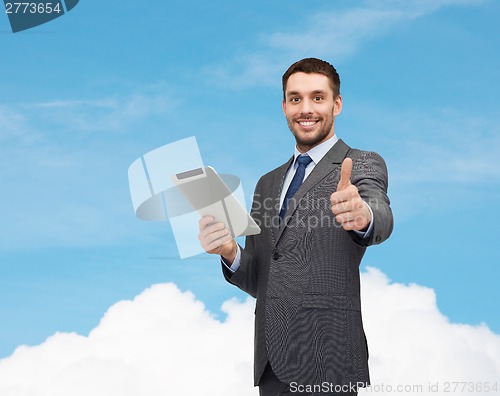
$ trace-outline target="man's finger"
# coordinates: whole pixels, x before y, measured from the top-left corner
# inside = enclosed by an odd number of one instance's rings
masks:
[[[208,225],[205,228],[201,229],[198,236],[200,240],[207,240],[211,241],[214,239],[216,239],[216,235],[211,235],[213,234],[220,233],[225,230],[229,232],[225,227],[224,223],[212,223]]]
[[[205,216],[201,218],[199,222],[199,229],[200,231],[206,227],[208,225],[212,223],[215,219],[211,216]]]
[[[339,182],[337,186],[337,191],[341,191],[345,189],[351,184],[350,180],[352,171],[352,159],[348,158],[345,158],[342,164],[341,169],[341,173]]]

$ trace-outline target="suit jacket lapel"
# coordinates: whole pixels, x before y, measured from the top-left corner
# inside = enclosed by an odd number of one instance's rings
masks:
[[[273,243],[277,241],[277,237],[279,232],[279,222],[274,220],[279,219],[280,204],[280,199],[286,173],[288,169],[291,165],[293,161],[294,157],[292,156],[288,161],[278,168],[275,174],[275,178],[273,182],[271,196],[274,200],[271,211],[271,231]]]
[[[278,242],[291,216],[292,216],[304,195],[323,179],[337,166],[345,159],[350,149],[351,148],[340,139],[336,143],[325,155],[315,167],[311,173],[300,187],[290,202],[283,222],[277,234],[276,243]],[[278,201],[279,199],[279,192],[278,194]],[[283,183],[282,179],[281,186]]]

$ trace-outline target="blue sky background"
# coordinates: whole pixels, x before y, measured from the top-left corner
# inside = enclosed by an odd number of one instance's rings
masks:
[[[181,262],[168,224],[140,222],[134,215],[128,189],[127,168],[137,157],[155,148],[195,134],[206,165],[240,176],[249,202],[258,177],[285,161],[292,154],[294,141],[281,112],[281,75],[291,62],[313,55],[332,62],[341,74],[344,109],[336,124],[336,134],[353,147],[377,151],[386,159],[390,174],[390,192],[396,223],[393,235],[385,244],[369,249],[362,264],[379,268],[395,282],[423,284],[436,290],[438,307],[452,322],[474,324],[483,322],[500,334],[499,248],[496,236],[500,196],[500,143],[498,91],[500,79],[499,1],[475,0],[317,2],[303,7],[285,1],[259,2],[154,1],[146,4],[125,0],[118,2],[82,1],[68,14],[48,24],[12,35],[6,15],[0,13],[0,45],[2,50],[0,96],[0,357],[8,356],[20,344],[36,345],[58,330],[86,334],[115,301],[132,298],[153,283],[173,281],[183,290],[190,289],[217,315],[224,299],[245,296],[223,281],[217,260],[204,254]]]

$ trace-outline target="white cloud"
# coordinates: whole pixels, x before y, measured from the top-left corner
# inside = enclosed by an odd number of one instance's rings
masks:
[[[228,317],[222,322],[213,317],[190,292],[180,292],[174,284],[160,284],[147,289],[132,301],[122,301],[111,307],[96,328],[87,336],[64,333],[55,334],[40,345],[33,347],[19,347],[11,356],[0,361],[0,395],[5,396],[71,396],[202,395],[235,396],[258,395],[252,386],[253,302],[250,298],[244,303],[231,300],[224,303],[223,310]],[[427,386],[439,382],[442,390],[446,381],[494,381],[500,379],[500,336],[492,332],[484,325],[475,326],[452,323],[438,311],[434,290],[416,285],[391,284],[385,275],[376,269],[371,268],[362,274],[364,319],[370,346],[370,362],[373,384],[381,395],[380,386],[417,385]]]
[[[11,107],[0,104],[0,140],[3,146],[8,142],[12,140],[18,140],[27,144],[32,144],[37,142],[40,136],[40,135],[34,132],[30,126],[24,114],[23,113]]]
[[[386,275],[374,268],[368,268],[367,273],[362,274],[362,283],[364,322],[370,348],[370,362],[372,381],[375,389],[381,389],[382,384],[391,385],[394,389],[399,385],[414,386],[423,386],[423,394],[446,395],[445,388],[447,382],[498,382],[500,377],[500,335],[493,333],[484,323],[476,326],[452,323],[437,308],[435,290],[414,284],[406,285],[395,283],[390,283]],[[430,392],[427,388],[429,384],[439,383],[440,392]]]
[[[365,42],[386,34],[395,26],[432,13],[445,6],[460,5],[478,5],[479,1],[471,0],[373,0],[369,0],[361,7],[336,10],[329,12],[319,12],[305,18],[301,15],[300,21],[288,24],[299,28],[261,35],[261,49],[255,52],[233,56],[234,62],[225,62],[223,66],[206,68],[207,74],[216,85],[234,88],[239,88],[251,86],[272,85],[279,81],[279,77],[290,63],[304,57],[314,56],[322,58],[335,59],[336,64],[355,53]]]
[[[240,389],[238,395],[256,395],[252,385],[252,364],[253,300],[242,303],[227,300],[222,309],[228,314],[227,319],[222,323],[215,319],[190,292],[181,293],[174,284],[153,285],[131,301],[122,301],[111,307],[96,328],[86,337],[75,334],[61,333],[54,335],[37,347],[19,347],[11,357],[0,361],[0,395],[5,396],[65,396],[198,395],[234,395],[234,389]]]
[[[344,107],[347,114],[342,115],[340,127],[336,131],[340,137],[348,140],[359,139],[354,143],[350,142],[354,147],[377,151],[383,156],[387,163],[389,174],[389,192],[395,217],[399,223],[421,216],[439,216],[454,212],[457,219],[463,215],[464,205],[463,197],[470,197],[475,203],[475,209],[482,208],[491,223],[498,211],[492,211],[490,202],[497,200],[500,186],[500,166],[495,166],[500,156],[500,119],[495,108],[484,108],[481,113],[467,112],[462,109],[440,106],[416,105],[393,107],[387,106],[380,102],[356,102]],[[371,131],[361,138],[351,131]]]
[[[0,230],[0,249],[22,248],[45,246],[87,246],[91,244],[110,243],[133,233],[126,232],[129,213],[133,213],[129,199],[127,187],[120,177],[123,173],[119,168],[126,169],[123,161],[117,162],[115,153],[111,150],[105,152],[106,146],[98,147],[82,144],[80,148],[57,142],[49,142],[42,137],[37,145],[14,139],[3,145],[0,160],[0,175],[3,193],[0,199],[0,204],[4,209],[3,220],[4,227]]]
[[[94,130],[117,131],[123,130],[132,122],[142,120],[153,115],[170,113],[177,105],[178,101],[172,99],[169,95],[163,93],[139,93],[127,96],[115,96],[84,100],[57,100],[27,105],[24,107],[38,112],[40,117],[59,125],[63,125],[75,130],[90,131]]]
[[[370,144],[384,148],[383,156],[393,162],[389,168],[391,183],[415,184],[420,183],[467,185],[486,183],[491,185],[493,180],[500,180],[500,167],[492,165],[500,155],[500,137],[499,118],[497,112],[486,109],[480,114],[466,114],[460,109],[438,107],[431,109],[425,107],[397,108],[396,110],[376,103],[352,104],[350,108],[349,122],[354,123],[353,129],[383,131],[372,135]]]
[[[346,57],[357,51],[364,42],[385,34],[395,25],[421,17],[436,11],[441,7],[453,5],[478,4],[472,0],[416,0],[412,1],[390,0],[366,1],[364,7],[351,8],[339,11],[324,12],[318,13],[309,18],[305,24],[308,28],[296,33],[288,32],[281,32],[268,36],[268,42],[270,46],[292,53],[297,51],[297,48],[322,55],[333,56],[337,59]]]
[[[133,217],[126,178],[127,166],[142,153],[136,138],[139,132],[147,139],[155,133],[155,116],[165,117],[179,102],[171,98],[171,89],[159,81],[155,86],[148,86],[129,94],[109,96],[85,100],[49,100],[38,103],[0,104],[0,176],[3,194],[0,198],[0,204],[5,210],[2,218],[4,226],[0,231],[0,250],[31,247],[74,246],[84,246],[115,242],[124,238],[136,237],[127,224]],[[156,129],[161,133],[162,121],[160,127]]]
[[[413,17],[413,15],[400,10],[360,8],[339,12],[329,12],[319,13],[309,18],[307,25],[312,27],[303,32],[293,33],[284,32],[273,34],[268,38],[268,42],[271,47],[293,53],[297,52],[297,48],[324,55],[333,53],[336,58],[343,58],[355,52],[362,41],[385,33],[389,27],[399,21]]]

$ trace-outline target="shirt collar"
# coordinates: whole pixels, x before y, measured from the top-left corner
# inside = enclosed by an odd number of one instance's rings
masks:
[[[313,161],[315,166],[334,145],[338,141],[338,137],[335,133],[332,137],[316,146],[311,149],[305,153],[300,153],[295,145],[294,154],[294,166],[296,166],[296,160],[299,155],[303,154],[307,154]]]

